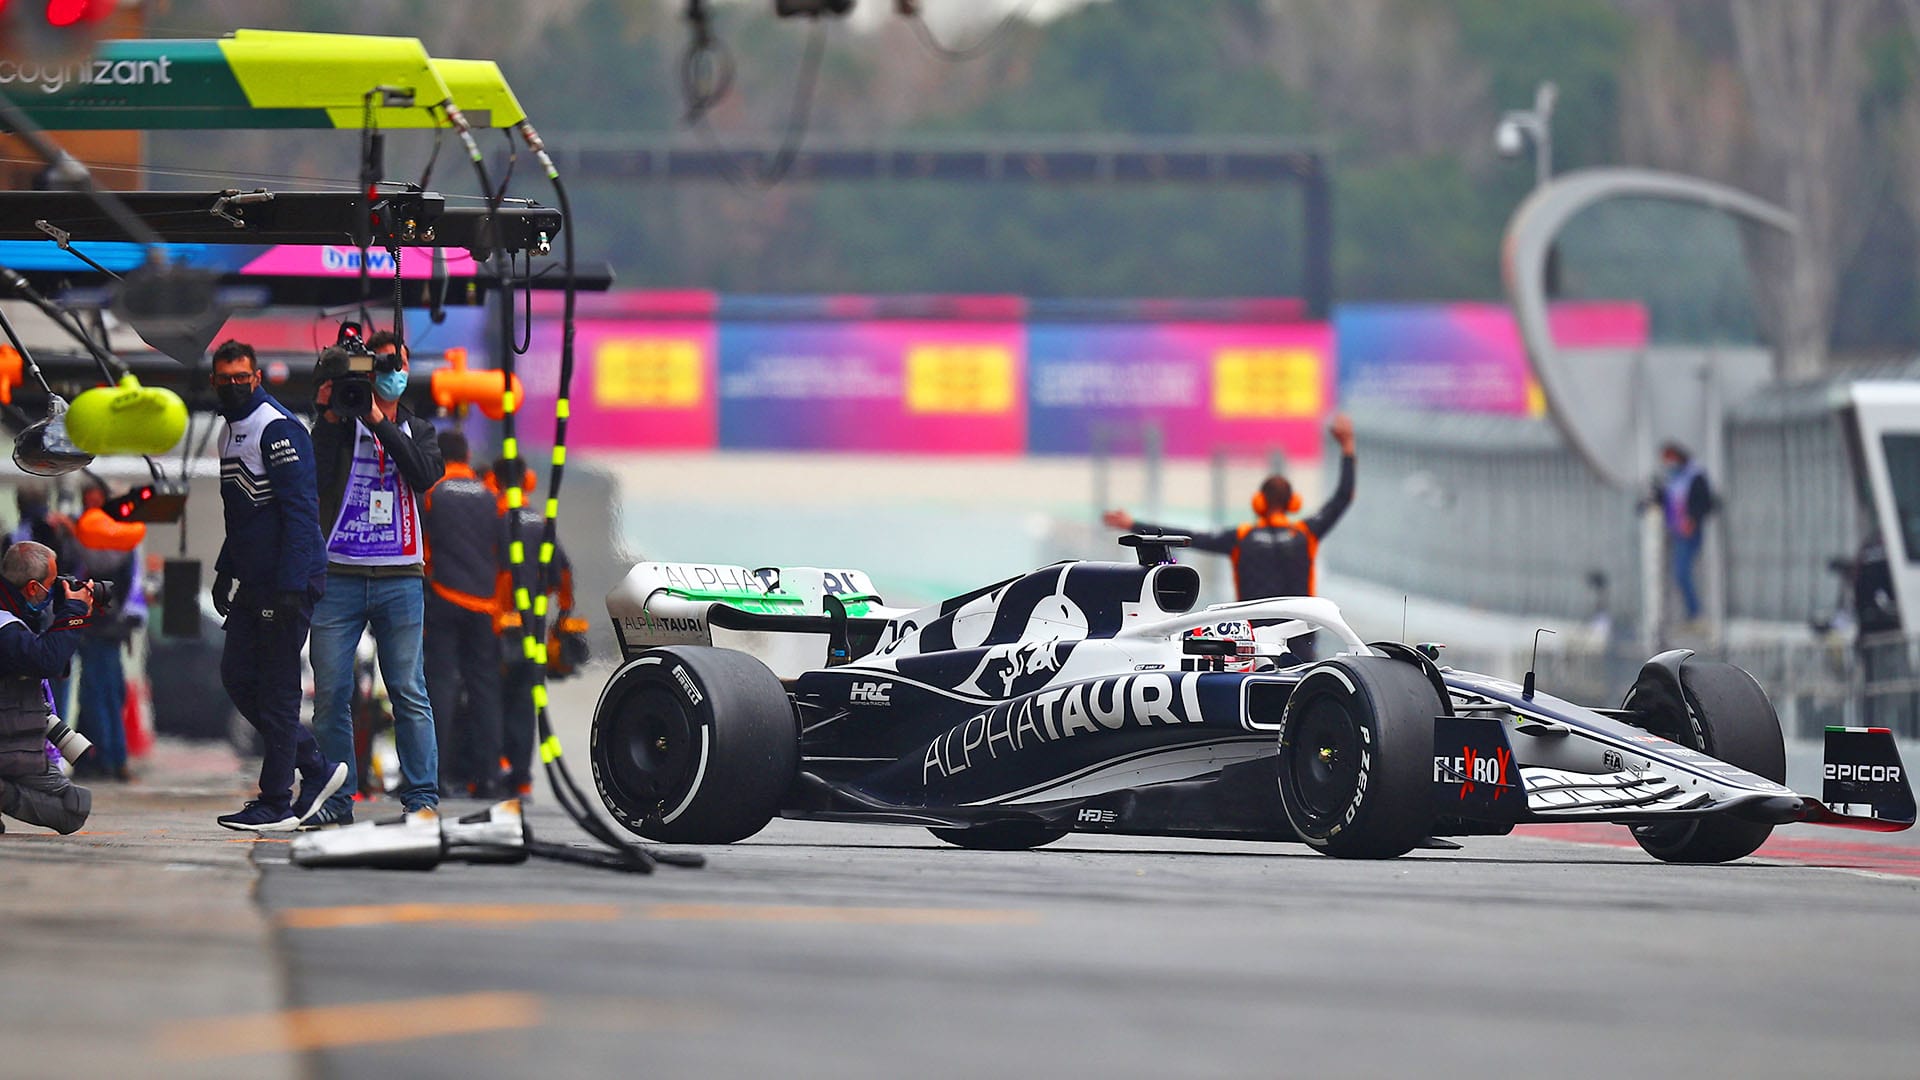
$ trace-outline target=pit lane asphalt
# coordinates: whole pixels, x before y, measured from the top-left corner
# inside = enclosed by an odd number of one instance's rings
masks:
[[[276,844],[259,844],[260,896],[283,959],[292,1044],[313,1076],[977,1077],[983,1075],[1132,1076],[1633,1075],[1912,1076],[1919,1056],[1920,879],[1870,853],[1910,858],[1913,846],[1879,847],[1873,836],[1799,827],[1777,832],[1785,841],[1867,843],[1717,867],[1666,867],[1630,847],[1522,837],[1466,839],[1464,849],[1371,864],[1329,860],[1296,845],[1076,836],[1031,853],[954,850],[917,829],[778,821],[748,843],[708,850],[710,866],[639,877],[553,864],[443,867],[430,873],[292,869]],[[556,715],[584,784],[585,722],[599,677],[556,688]],[[530,819],[542,839],[583,839],[544,798]],[[250,1042],[208,1031],[209,1061]],[[1580,838],[1623,840],[1624,830],[1599,826]]]

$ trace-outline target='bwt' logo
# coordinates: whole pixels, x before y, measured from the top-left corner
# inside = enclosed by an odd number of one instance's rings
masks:
[[[886,705],[890,703],[891,682],[855,682],[850,688],[848,697],[849,703],[860,703]]]
[[[322,268],[328,272],[359,271],[361,262],[361,253],[356,249],[333,246],[324,246],[321,253]],[[366,257],[367,267],[370,273],[392,272],[394,268],[392,254],[381,251],[369,251]]]

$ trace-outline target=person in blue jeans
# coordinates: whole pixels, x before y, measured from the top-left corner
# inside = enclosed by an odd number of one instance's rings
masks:
[[[325,591],[314,610],[309,649],[315,682],[314,726],[323,753],[348,764],[348,781],[306,825],[311,828],[347,824],[353,819],[352,793],[358,789],[351,717],[355,654],[363,632],[371,630],[393,713],[401,776],[398,798],[408,813],[432,809],[438,805],[438,749],[422,659],[425,545],[419,500],[445,473],[433,426],[399,404],[408,380],[406,351],[392,334],[379,333],[363,345],[376,356],[370,396],[350,372],[362,346],[352,334],[322,354],[316,369],[318,421],[313,432],[321,520],[327,529]]]
[[[1687,623],[1697,623],[1701,613],[1701,605],[1694,579],[1694,569],[1702,548],[1705,520],[1714,508],[1714,495],[1704,470],[1694,462],[1685,447],[1676,442],[1667,442],[1661,447],[1665,473],[1656,486],[1656,495],[1662,506],[1670,544],[1673,580],[1680,593]]]

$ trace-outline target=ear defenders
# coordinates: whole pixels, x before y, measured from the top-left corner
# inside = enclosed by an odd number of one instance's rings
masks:
[[[1270,507],[1264,490],[1258,490],[1251,498],[1251,509],[1258,519],[1265,520],[1270,514]],[[1302,507],[1302,500],[1297,490],[1289,493],[1289,498],[1284,513],[1289,514],[1297,514]]]

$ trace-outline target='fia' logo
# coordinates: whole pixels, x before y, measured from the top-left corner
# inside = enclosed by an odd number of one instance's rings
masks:
[[[852,684],[848,697],[849,703],[859,703],[885,705],[890,704],[891,682],[857,682]]]

